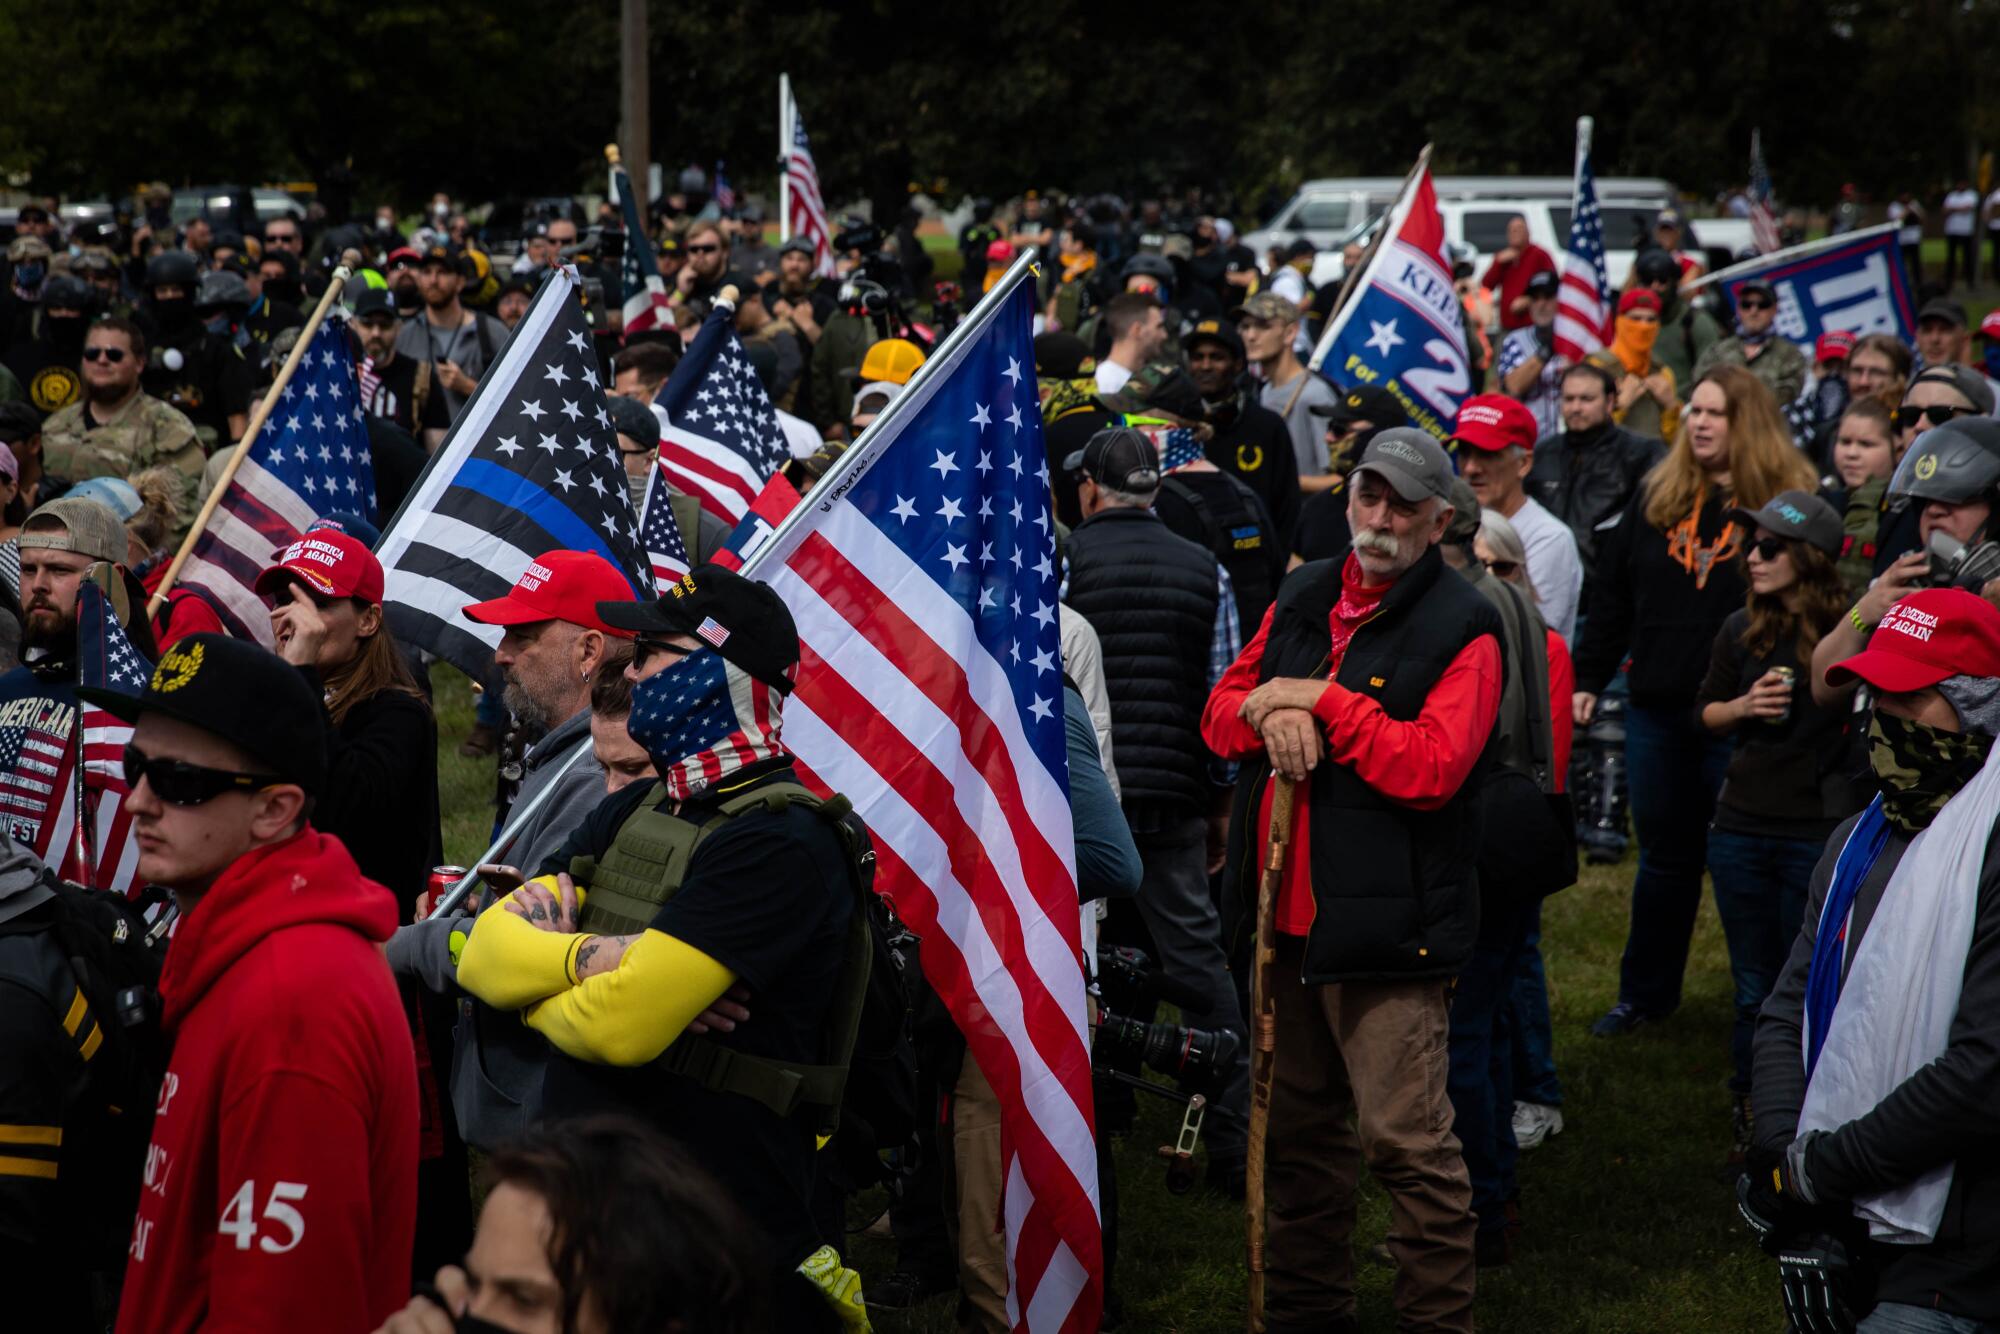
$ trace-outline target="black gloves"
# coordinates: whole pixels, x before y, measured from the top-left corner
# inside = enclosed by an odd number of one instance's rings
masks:
[[[1843,1210],[1831,1210],[1815,1205],[1809,1182],[1809,1165],[1817,1133],[1797,1139],[1782,1156],[1754,1155],[1749,1169],[1737,1184],[1738,1211],[1757,1235],[1760,1247],[1779,1261],[1783,1305],[1793,1328],[1801,1334],[1851,1334],[1867,1304],[1858,1295],[1866,1285],[1856,1270],[1847,1242],[1837,1233],[1851,1231],[1855,1220]]]
[[[1823,1231],[1781,1244],[1777,1250],[1784,1306],[1792,1326],[1801,1334],[1853,1334],[1858,1320],[1854,1299],[1857,1282],[1847,1248],[1841,1240]]]

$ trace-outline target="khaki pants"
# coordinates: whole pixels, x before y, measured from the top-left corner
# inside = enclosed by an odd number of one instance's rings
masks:
[[[1011,1328],[1006,1313],[1008,1282],[1001,1211],[1002,1183],[999,1101],[969,1050],[964,1058],[953,1095],[952,1130],[955,1165],[957,1235],[961,1294],[959,1328],[987,1334],[1005,1334]]]
[[[1355,1312],[1352,1240],[1358,1170],[1363,1159],[1391,1197],[1391,1223],[1387,1244],[1398,1269],[1393,1294],[1400,1331],[1471,1332],[1475,1268],[1470,1186],[1446,1093],[1448,1021],[1444,982],[1388,982],[1311,986],[1300,983],[1304,940],[1280,935],[1275,966],[1276,1055],[1267,1154],[1267,1310],[1272,1330],[1323,1327]]]

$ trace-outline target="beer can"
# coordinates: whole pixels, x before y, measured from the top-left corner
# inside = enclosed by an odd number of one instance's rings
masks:
[[[436,906],[469,871],[464,866],[445,865],[432,868],[428,875],[426,887],[418,902],[415,920],[421,922],[429,916]]]
[[[1793,667],[1782,665],[1772,667],[1771,672],[1784,681],[1789,692],[1795,688],[1796,671]],[[1784,712],[1767,720],[1773,725],[1782,725],[1790,720],[1792,712],[1792,696],[1788,693],[1785,703]]]

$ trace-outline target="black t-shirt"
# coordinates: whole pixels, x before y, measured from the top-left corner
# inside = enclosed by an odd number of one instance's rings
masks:
[[[305,322],[305,316],[298,306],[290,302],[267,298],[262,300],[244,319],[244,328],[258,348],[260,361],[268,360],[268,345],[276,334],[290,328],[302,328]]]
[[[142,389],[184,413],[195,426],[212,428],[217,445],[231,442],[227,419],[233,415],[247,415],[253,391],[252,368],[230,337],[209,334],[205,329],[167,345],[180,351],[184,365],[177,371],[158,363],[142,373]]]
[[[427,453],[413,436],[389,419],[369,416],[365,422],[369,437],[371,460],[377,495],[377,516],[380,523],[386,526],[418,479],[427,459]]]
[[[752,1019],[728,1035],[710,1034],[709,1041],[756,1055],[811,1064],[825,1061],[825,1019],[842,971],[853,893],[839,836],[813,811],[795,804],[777,815],[761,808],[740,814],[704,839],[690,861],[681,886],[650,924],[721,962],[749,989]],[[760,1104],[736,1094],[708,1091],[657,1066],[623,1069],[585,1063],[552,1051],[545,1082],[544,1109],[551,1118],[619,1107],[645,1119],[690,1146],[785,1257],[802,1259],[822,1242],[811,1209],[816,1137],[806,1117],[780,1118]],[[643,804],[669,800],[659,784],[634,784],[600,803],[540,870],[544,874],[567,870],[572,856],[603,854],[625,819]],[[781,760],[760,766],[756,778],[733,786],[724,799],[772,782],[797,780],[789,764]],[[707,797],[683,804],[680,816],[700,825],[716,814],[721,799]]]
[[[372,417],[388,420],[413,437],[427,429],[448,430],[451,419],[442,386],[438,383],[434,366],[429,367],[422,404],[416,403],[416,380],[420,366],[428,365],[411,356],[398,354],[386,367],[379,364],[373,370],[380,383],[365,406]]]
[[[1254,393],[1239,390],[1233,403],[1225,403],[1209,412],[1206,419],[1214,430],[1204,449],[1210,461],[1238,477],[1259,494],[1274,522],[1279,545],[1289,550],[1300,516],[1301,500],[1296,461],[1289,431],[1282,416],[1256,402]]]
[[[1347,492],[1343,488],[1315,493],[1302,505],[1292,551],[1303,560],[1344,559],[1351,548],[1351,532],[1347,515]]]

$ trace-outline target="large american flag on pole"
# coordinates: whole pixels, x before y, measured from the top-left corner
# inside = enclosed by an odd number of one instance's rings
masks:
[[[791,457],[776,411],[734,331],[734,306],[718,300],[654,401],[665,417],[660,448],[660,463],[677,489],[696,498],[704,509],[733,525],[740,521],[770,476]],[[744,293],[739,299],[758,299],[755,293]]]
[[[834,274],[830,232],[816,168],[805,129],[795,100],[789,104],[790,140],[784,167],[789,183],[789,234],[807,238],[814,245],[815,273],[823,277]]]
[[[274,646],[267,607],[252,588],[258,573],[271,563],[274,553],[297,540],[316,519],[329,512],[356,513],[374,521],[376,491],[363,404],[345,320],[331,316],[319,326],[250,453],[241,464],[178,576],[178,585],[202,591],[235,636]]]
[[[658,269],[652,241],[641,219],[638,198],[630,177],[621,164],[611,167],[612,186],[619,199],[625,232],[625,247],[621,270],[624,333],[627,338],[634,334],[673,326],[668,294]]]
[[[1588,118],[1579,119],[1574,191],[1569,238],[1562,261],[1557,313],[1553,333],[1556,354],[1574,364],[1604,346],[1613,308],[1604,250],[1602,218],[1597,199],[1590,145],[1590,124]]]
[[[1030,1331],[1095,1331],[1101,1308],[1102,1266],[1089,1050],[1064,732],[1053,517],[1032,350],[1035,291],[1023,267],[986,297],[926,374],[745,565],[744,574],[768,581],[791,608],[802,644],[797,689],[785,706],[785,740],[818,785],[847,794],[869,825],[879,858],[878,884],[922,939],[924,972],[948,1006],[1000,1101],[1010,1321]]]
[[[506,594],[531,560],[553,549],[594,552],[625,573],[637,595],[654,587],[600,381],[597,359],[580,301],[581,280],[572,266],[550,274],[376,547],[386,575],[386,607],[395,636],[427,648],[475,676],[484,674],[502,629],[466,620],[463,606]]]
[[[1761,143],[1761,130],[1753,128],[1752,135],[1748,198],[1754,245],[1758,254],[1770,254],[1783,248],[1777,220],[1772,209],[1773,190]]]

